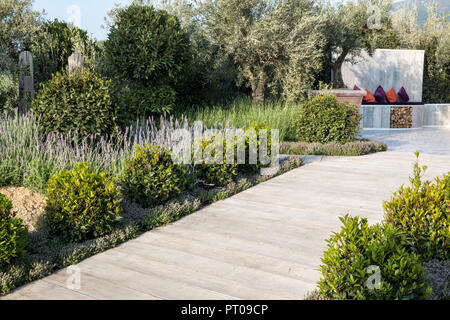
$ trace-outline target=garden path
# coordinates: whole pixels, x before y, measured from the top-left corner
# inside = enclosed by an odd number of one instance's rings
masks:
[[[360,133],[362,137],[371,140],[384,141],[388,146],[388,150],[396,152],[414,152],[418,150],[422,153],[433,154],[450,155],[450,127],[424,127],[426,128],[412,129],[377,130],[364,130]]]
[[[68,276],[67,269],[19,289],[4,298],[9,299],[244,299],[301,299],[309,291],[313,290],[320,276],[318,269],[323,251],[331,232],[339,229],[339,217],[348,214],[367,217],[370,223],[377,223],[383,219],[382,201],[390,198],[392,192],[409,180],[415,156],[411,153],[386,152],[360,157],[328,158],[310,157],[306,165],[241,193],[224,201],[216,203],[173,224],[147,233],[114,249],[90,258],[77,265],[81,272],[81,289],[72,291],[66,287]],[[429,166],[426,178],[441,175],[450,170],[450,156],[434,155],[421,155],[421,163]]]

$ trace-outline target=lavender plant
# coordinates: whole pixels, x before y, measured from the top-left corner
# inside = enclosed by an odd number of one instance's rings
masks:
[[[177,119],[163,116],[157,121],[153,118],[137,122],[122,131],[98,139],[91,135],[79,140],[77,132],[70,132],[64,135],[53,131],[46,136],[39,135],[38,118],[32,113],[20,115],[16,112],[13,116],[0,116],[0,186],[12,185],[28,187],[39,192],[46,191],[47,182],[53,173],[66,169],[72,169],[78,162],[87,162],[97,171],[102,171],[116,179],[123,174],[125,160],[134,155],[136,145],[140,146],[149,145],[158,145],[162,147],[171,148],[172,144],[172,133],[178,129],[193,131],[186,118]]]

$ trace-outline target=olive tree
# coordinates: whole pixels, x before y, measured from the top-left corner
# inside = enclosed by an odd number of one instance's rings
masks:
[[[376,42],[376,35],[388,29],[384,27],[389,22],[389,18],[387,14],[390,10],[391,4],[390,0],[358,0],[355,2],[350,1],[337,3],[328,1],[322,3],[322,14],[326,21],[323,31],[326,37],[326,51],[330,59],[329,66],[333,72],[333,88],[344,88],[341,69],[344,62],[348,61],[352,62],[355,57],[359,56],[365,48],[371,55],[375,48]],[[333,59],[330,58],[333,53]]]
[[[251,89],[253,100],[258,103],[264,103],[267,88],[278,89],[289,99],[294,99],[300,93],[291,89],[302,88],[310,77],[320,69],[320,59],[323,42],[320,30],[322,21],[312,0],[205,0],[202,4],[197,21],[205,25],[209,39],[218,47],[225,59],[230,58],[237,67],[238,82],[248,85]]]

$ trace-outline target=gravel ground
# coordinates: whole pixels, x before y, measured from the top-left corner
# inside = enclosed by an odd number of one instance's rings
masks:
[[[28,226],[30,232],[35,231],[37,227],[40,218],[44,212],[45,202],[46,202],[45,197],[26,188],[20,187],[8,187],[4,188],[0,188],[0,193],[4,194],[8,199],[12,201],[13,207],[13,211],[17,212],[17,216],[23,220],[24,224]]]
[[[435,300],[450,300],[450,261],[439,261],[435,260],[423,264],[426,269],[426,272],[428,276],[427,280],[431,285],[433,289],[433,292],[430,299]]]

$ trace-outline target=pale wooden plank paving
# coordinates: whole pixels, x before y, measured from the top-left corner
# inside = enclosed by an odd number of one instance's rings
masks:
[[[415,156],[410,153],[395,153],[387,152],[360,157],[326,158],[306,165],[221,202],[212,205],[173,224],[147,233],[114,249],[90,258],[79,264],[82,274],[81,290],[72,291],[65,287],[67,275],[65,270],[21,288],[3,298],[8,299],[300,299],[309,291],[313,289],[320,276],[318,269],[323,251],[326,247],[325,240],[341,226],[338,217],[348,214],[367,217],[372,224],[383,220],[382,200],[387,200],[400,185],[409,183]],[[450,156],[421,155],[421,164],[429,166],[425,179],[437,176],[450,171]]]

